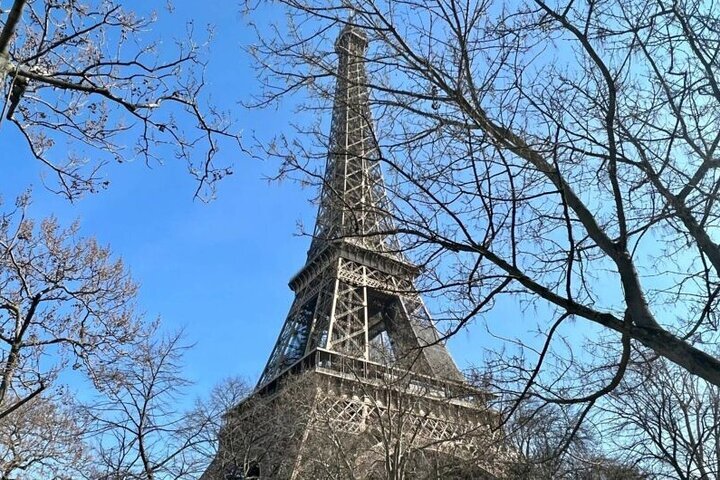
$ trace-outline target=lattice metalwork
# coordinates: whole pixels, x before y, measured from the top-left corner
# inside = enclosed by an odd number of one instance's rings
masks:
[[[241,412],[235,428],[228,427],[213,469],[223,472],[223,458],[241,458],[245,470],[255,466],[247,460],[256,460],[272,470],[271,478],[314,478],[311,474],[298,476],[303,447],[321,425],[368,442],[383,422],[405,422],[414,439],[442,448],[472,452],[480,448],[471,435],[487,411],[476,401],[458,401],[456,395],[467,396],[464,380],[447,351],[414,284],[417,269],[400,254],[380,169],[378,145],[373,134],[363,60],[368,41],[360,29],[346,26],[335,45],[339,56],[338,78],[326,172],[314,236],[305,267],[289,282],[296,296],[253,397],[237,410]],[[288,378],[301,377],[307,373],[322,378],[324,386],[313,387],[309,403],[287,388]],[[259,441],[250,440],[247,452],[240,452],[233,432],[257,432]],[[285,428],[294,423],[303,405],[315,412],[307,414],[299,430]],[[402,399],[413,402],[411,410],[401,408]],[[203,478],[216,480],[212,468]]]
[[[338,254],[333,263],[323,270],[298,293],[259,384],[261,385],[270,381],[314,349],[321,348],[368,360],[400,363],[409,369],[453,380],[463,380],[440,338],[437,331],[420,297],[414,289],[409,278],[391,274],[342,257]]]
[[[380,169],[378,147],[372,128],[363,60],[367,43],[364,33],[358,28],[346,27],[338,38],[336,49],[339,55],[338,79],[331,131],[331,144],[314,237],[305,266],[291,284],[296,291],[296,298],[258,385],[271,381],[314,349],[321,348],[368,360],[403,363],[408,368],[444,378],[463,380],[443,344],[413,284],[416,271],[400,254],[397,241],[392,233],[393,223]]]
[[[478,402],[461,400],[451,403],[448,398],[437,398],[426,395],[428,386],[420,379],[413,381],[408,377],[401,377],[401,381],[386,383],[387,378],[371,380],[359,377],[354,385],[330,382],[327,388],[319,390],[308,427],[318,435],[340,437],[341,433],[368,438],[370,445],[377,442],[378,452],[384,453],[384,449],[398,442],[402,443],[405,452],[433,450],[446,453],[450,456],[472,461],[486,472],[501,473],[499,458],[507,457],[507,451],[502,445],[502,436],[499,430],[492,427],[491,413]]]
[[[469,478],[488,479],[501,476],[504,463],[509,457],[499,430],[497,415],[486,408],[484,394],[457,382],[446,382],[330,352],[318,351],[302,360],[299,369],[289,372],[262,389],[230,413],[222,433],[220,452],[202,480],[220,480],[223,473],[242,467],[245,472],[258,465],[264,478],[291,480],[311,480],[319,477],[313,471],[314,466],[337,462],[359,474],[369,474],[364,468],[380,468],[379,474],[360,478],[384,478],[381,457],[391,448],[407,462],[412,458],[424,460],[438,454],[443,461],[465,473],[442,478],[456,480]]]
[[[376,428],[383,422],[396,425],[402,424],[402,433],[412,437],[419,444],[435,443],[439,446],[444,444],[446,448],[456,448],[460,446],[464,449],[470,450],[483,444],[487,444],[488,438],[494,436],[487,424],[473,423],[465,411],[453,414],[442,412],[426,412],[418,407],[409,412],[402,412],[395,408],[379,404],[377,400],[369,397],[342,395],[324,395],[317,401],[315,422],[321,427],[328,426],[335,429],[341,429],[348,433],[360,433],[369,428]]]
[[[346,27],[336,41],[336,50],[339,56],[338,78],[331,124],[329,152],[314,237],[308,256],[311,258],[327,246],[329,242],[344,238],[376,251],[398,252],[398,245],[392,234],[393,226],[379,162],[379,150],[372,123],[364,61],[367,39],[361,29]]]

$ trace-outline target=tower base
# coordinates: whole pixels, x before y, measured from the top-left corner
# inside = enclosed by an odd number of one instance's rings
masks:
[[[256,392],[227,415],[217,456],[201,480],[235,480],[256,478],[286,480],[357,479],[494,479],[501,476],[504,453],[497,415],[487,408],[487,395],[462,383],[446,381],[318,349],[313,351]]]

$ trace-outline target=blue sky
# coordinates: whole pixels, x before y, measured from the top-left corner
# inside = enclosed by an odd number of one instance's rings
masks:
[[[270,183],[265,179],[277,172],[277,163],[248,158],[238,151],[224,150],[220,155],[235,161],[234,175],[220,183],[216,200],[206,204],[193,199],[195,184],[182,165],[168,160],[167,165],[148,167],[141,162],[112,166],[106,172],[111,182],[110,188],[72,204],[42,188],[42,170],[10,123],[0,126],[0,156],[3,163],[0,186],[3,199],[9,203],[30,184],[35,192],[31,215],[37,219],[54,213],[65,224],[79,218],[83,235],[94,236],[122,257],[141,287],[139,307],[149,319],[160,316],[165,330],[185,328],[188,342],[196,344],[186,357],[188,376],[196,381],[195,393],[202,394],[223,378],[235,374],[255,380],[266,362],[293,298],[286,282],[304,263],[310,239],[298,236],[298,221],[311,226],[316,210],[310,201],[315,192],[292,182]],[[192,18],[198,26],[213,24],[215,29],[207,73],[209,93],[220,107],[234,110],[239,129],[266,138],[290,129],[288,106],[266,111],[246,111],[237,103],[258,90],[249,57],[240,48],[253,40],[235,2],[205,2],[201,10],[190,0],[178,0],[173,15],[161,10],[156,32],[169,36],[183,31],[184,22]],[[483,348],[495,344],[479,324],[450,341],[451,352],[461,368],[483,361]],[[534,322],[523,327],[523,315],[518,306],[503,301],[492,314],[494,329],[508,335],[532,329]],[[266,13],[258,12],[252,18],[262,26]],[[126,8],[132,9],[135,2],[126,2]]]

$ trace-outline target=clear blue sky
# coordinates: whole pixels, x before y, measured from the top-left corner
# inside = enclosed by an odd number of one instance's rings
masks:
[[[234,157],[236,174],[220,183],[217,199],[207,205],[192,199],[195,185],[183,165],[168,160],[167,166],[148,168],[141,161],[109,168],[110,188],[73,204],[44,190],[40,178],[43,169],[32,158],[11,124],[0,126],[0,192],[7,203],[32,184],[35,198],[31,213],[36,219],[53,213],[65,223],[80,219],[83,235],[94,236],[122,257],[141,287],[139,305],[149,319],[160,316],[167,331],[185,327],[188,341],[196,343],[187,358],[187,374],[198,382],[195,388],[198,395],[226,376],[235,375],[256,379],[266,362],[293,298],[286,281],[303,265],[310,239],[298,236],[298,221],[311,226],[316,208],[309,202],[315,193],[292,182],[269,183],[264,179],[276,172],[277,164],[246,158],[238,151],[224,150],[220,155]],[[213,23],[215,30],[207,74],[209,89],[216,103],[235,112],[239,128],[265,138],[289,129],[287,108],[262,112],[243,110],[237,102],[258,90],[249,57],[240,48],[253,40],[235,2],[204,2],[201,8],[189,0],[178,0],[173,15],[161,10],[157,28],[165,35],[181,34],[186,20],[193,18],[198,27]],[[482,362],[484,347],[493,343],[479,324],[450,341],[451,352],[461,368]],[[531,330],[534,324],[520,325],[522,314],[517,306],[502,303],[493,313],[494,329],[508,335]],[[263,12],[258,12],[253,19],[262,26]],[[143,9],[142,2],[123,2],[129,10],[137,3]]]

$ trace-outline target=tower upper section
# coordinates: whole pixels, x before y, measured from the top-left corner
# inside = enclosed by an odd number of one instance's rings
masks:
[[[326,169],[314,235],[306,263],[290,283],[296,297],[258,385],[267,385],[316,350],[359,361],[364,365],[370,362],[391,365],[435,378],[462,382],[463,378],[449,354],[413,283],[419,270],[403,258],[394,231],[394,221],[381,172],[379,148],[372,122],[364,59],[368,45],[367,37],[361,28],[351,24],[342,29],[335,45],[339,62]]]
[[[380,154],[369,107],[369,92],[364,60],[368,45],[368,38],[361,28],[350,24],[344,27],[335,44],[335,49],[339,57],[337,80],[330,132],[328,157],[317,219],[312,242],[307,259],[311,260],[333,242],[341,240],[353,243],[372,251],[394,255],[398,245],[392,233],[393,223],[380,168]]]

